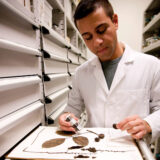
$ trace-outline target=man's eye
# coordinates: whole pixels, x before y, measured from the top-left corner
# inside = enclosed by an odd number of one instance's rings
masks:
[[[91,34],[90,36],[84,36],[83,38],[86,40],[91,40],[92,38]]]
[[[97,31],[98,34],[102,34],[106,31],[106,27],[102,27],[104,28],[99,28]]]

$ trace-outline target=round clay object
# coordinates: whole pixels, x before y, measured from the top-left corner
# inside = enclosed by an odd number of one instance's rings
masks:
[[[98,138],[97,136],[95,139],[96,142],[99,142],[100,140],[99,136]]]
[[[104,138],[104,134],[99,134],[99,138],[102,139]]]
[[[117,129],[117,128],[116,124],[113,124],[113,128],[116,129]]]

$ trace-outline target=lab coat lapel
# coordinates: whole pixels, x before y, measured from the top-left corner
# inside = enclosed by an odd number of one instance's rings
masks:
[[[129,67],[129,65],[131,65],[133,63],[134,59],[134,54],[133,56],[132,51],[126,44],[125,46],[125,50],[123,54],[122,58],[119,63],[115,74],[111,85],[110,92],[111,93],[120,83],[124,78],[126,75],[128,71]]]
[[[104,75],[100,62],[98,58],[96,57],[92,63],[92,65],[94,65],[93,69],[93,73],[95,77],[98,82],[98,83],[107,95],[108,95],[109,90],[108,89],[108,88]]]
[[[118,66],[115,74],[111,85],[110,92],[111,92],[117,87],[115,86],[119,86],[118,85],[125,76],[127,71],[126,65],[123,63],[119,64]]]

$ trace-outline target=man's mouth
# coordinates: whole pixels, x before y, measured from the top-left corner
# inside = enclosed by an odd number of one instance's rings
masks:
[[[101,53],[102,53],[106,51],[108,47],[104,47],[106,48],[98,49],[98,51],[96,52]]]

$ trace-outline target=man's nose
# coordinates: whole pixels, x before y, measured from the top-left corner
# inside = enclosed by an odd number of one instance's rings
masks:
[[[101,44],[102,46],[103,40],[101,37],[95,37],[94,40],[94,45],[95,47],[99,47]]]

